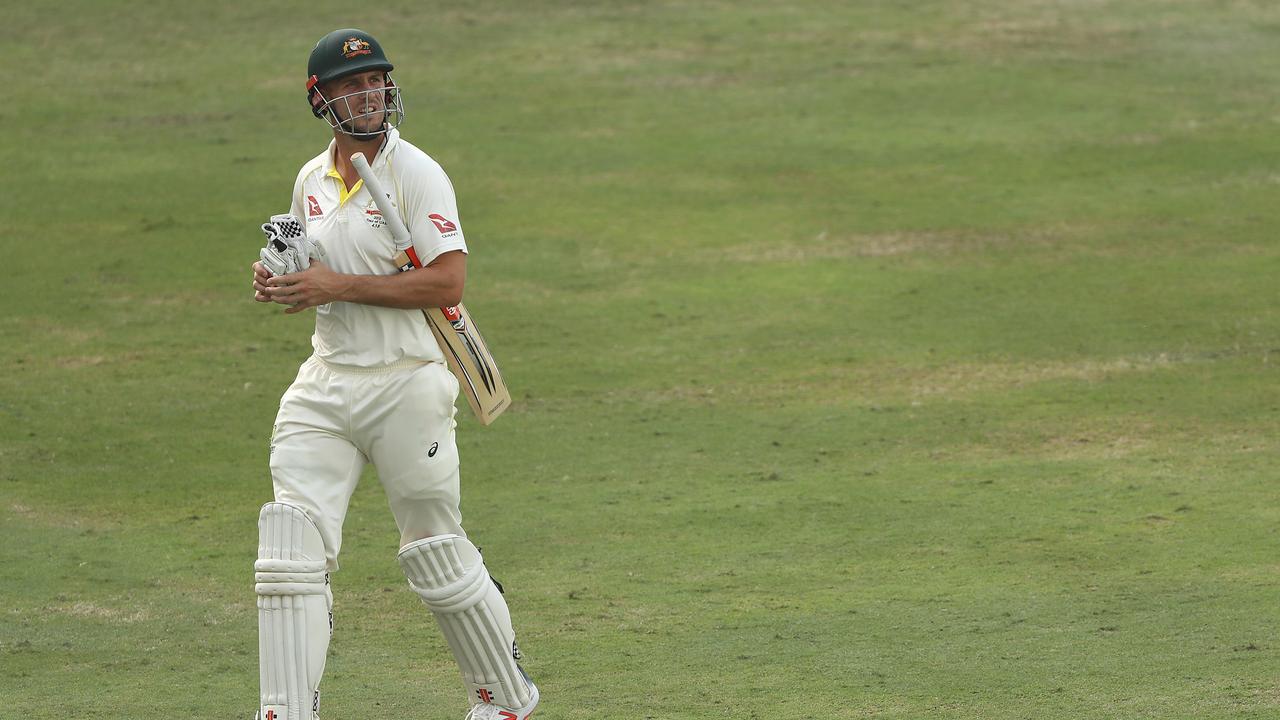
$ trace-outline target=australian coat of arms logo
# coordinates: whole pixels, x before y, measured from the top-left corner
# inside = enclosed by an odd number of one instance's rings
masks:
[[[342,46],[342,52],[345,58],[350,59],[362,55],[371,54],[372,52],[370,45],[367,41],[356,37],[351,37],[344,42]]]

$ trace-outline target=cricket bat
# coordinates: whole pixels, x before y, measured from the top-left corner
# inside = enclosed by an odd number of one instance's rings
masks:
[[[456,377],[475,415],[482,425],[490,425],[511,403],[510,393],[484,340],[465,307],[461,303],[454,307],[424,309],[423,314],[444,355],[449,369]],[[393,196],[386,192],[362,152],[351,156],[351,162],[362,179],[392,234],[397,252],[394,261],[401,273],[423,267],[413,245],[410,233],[400,216]]]

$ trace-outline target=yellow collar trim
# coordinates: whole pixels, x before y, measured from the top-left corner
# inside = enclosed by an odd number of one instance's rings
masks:
[[[340,206],[344,204],[353,195],[360,191],[363,185],[363,179],[357,180],[356,184],[348,190],[346,186],[345,181],[335,168],[331,168],[327,175],[329,177],[336,178],[340,193]]]

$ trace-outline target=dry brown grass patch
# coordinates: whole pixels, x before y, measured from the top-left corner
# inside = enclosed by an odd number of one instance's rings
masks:
[[[57,613],[79,618],[98,620],[114,624],[131,624],[151,619],[150,614],[143,608],[129,610],[107,607],[88,601],[78,601],[66,606],[55,606],[50,609]]]
[[[840,233],[822,232],[812,238],[781,245],[756,241],[703,251],[705,261],[727,261],[741,263],[794,263],[831,260],[919,255],[936,256],[979,252],[995,247],[1054,247],[1084,236],[1084,229],[1067,227],[1014,229],[1005,231],[934,230],[916,231],[897,231],[882,233]]]

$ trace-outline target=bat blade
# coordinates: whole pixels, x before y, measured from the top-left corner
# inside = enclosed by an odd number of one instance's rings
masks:
[[[510,406],[511,398],[509,391],[483,339],[464,306],[460,305],[451,308],[430,308],[423,312],[445,356],[447,365],[457,378],[473,412],[482,425],[488,425]],[[461,328],[458,321],[450,316],[461,316]]]

